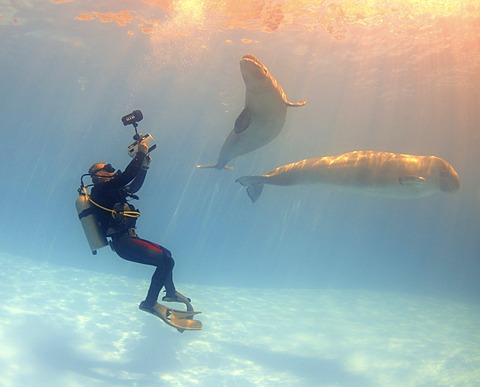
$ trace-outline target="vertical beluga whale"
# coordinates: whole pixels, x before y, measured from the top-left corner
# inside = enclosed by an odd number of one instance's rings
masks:
[[[251,54],[246,54],[240,61],[240,67],[246,88],[245,107],[236,120],[233,128],[222,146],[217,162],[212,164],[196,165],[200,168],[233,169],[227,164],[230,160],[253,151],[272,141],[282,130],[286,119],[287,107],[296,107],[305,105],[307,101],[289,102],[282,88],[258,58]]]
[[[308,159],[281,166],[266,174],[239,177],[236,181],[247,188],[247,192],[252,202],[257,201],[262,192],[264,184],[283,186],[300,185],[314,185],[328,186],[354,192],[393,198],[411,198],[427,196],[437,192],[454,192],[460,188],[460,180],[456,171],[447,161],[435,156],[420,156],[372,151],[355,151],[339,155]]]

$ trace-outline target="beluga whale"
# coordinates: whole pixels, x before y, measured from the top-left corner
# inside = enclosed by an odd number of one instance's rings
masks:
[[[435,156],[420,156],[374,151],[355,151],[338,155],[307,159],[281,166],[265,174],[239,177],[236,181],[247,188],[247,192],[252,202],[256,202],[262,193],[264,184],[281,186],[304,185],[316,185],[328,187],[333,187],[344,190],[378,196],[394,198],[412,198],[428,196],[436,192],[454,192],[460,188],[460,178],[456,171],[447,161]]]
[[[217,162],[212,164],[196,165],[200,168],[233,169],[227,163],[233,159],[253,151],[269,143],[281,132],[286,119],[287,107],[296,107],[305,105],[307,101],[289,102],[282,88],[259,59],[251,54],[246,54],[240,61],[241,72],[246,86],[245,106],[235,121],[234,127],[226,139],[221,149]]]

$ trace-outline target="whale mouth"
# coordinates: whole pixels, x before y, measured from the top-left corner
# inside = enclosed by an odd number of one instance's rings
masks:
[[[449,192],[454,192],[459,190],[460,188],[460,180],[459,176],[456,171],[452,169],[453,170],[447,171],[445,171],[445,170],[441,172],[440,181],[440,188],[442,191]]]
[[[251,54],[247,54],[242,57],[241,62],[243,61],[247,61],[252,62],[258,66],[263,67],[264,67],[262,63],[260,61],[255,55]]]
[[[267,68],[263,64],[255,55],[251,54],[245,54],[240,61],[240,65],[243,78],[246,83],[261,81],[269,78],[269,73]]]

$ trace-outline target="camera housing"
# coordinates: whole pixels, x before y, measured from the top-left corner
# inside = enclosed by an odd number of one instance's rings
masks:
[[[139,120],[140,122],[143,118],[143,113],[139,110],[134,110],[132,113],[128,114],[121,118],[121,120],[124,126],[130,125],[134,126],[135,132],[134,138],[135,142],[128,146],[127,151],[130,157],[134,158],[138,150],[138,145],[141,141],[145,141],[148,148],[148,154],[156,148],[156,143],[152,136],[148,133],[144,135],[142,133],[138,133],[137,129]]]
[[[135,135],[136,141],[130,145],[128,146],[127,151],[130,157],[135,157],[135,156],[138,151],[138,144],[143,140],[145,141],[148,148],[148,152],[146,153],[149,153],[155,149],[156,145],[155,141],[151,135],[147,133],[147,134],[144,135],[140,133]]]

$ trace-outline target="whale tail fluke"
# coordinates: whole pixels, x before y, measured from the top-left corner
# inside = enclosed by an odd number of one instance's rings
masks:
[[[261,194],[263,190],[264,185],[262,184],[253,184],[247,187],[247,193],[250,198],[252,201],[252,203],[255,203],[257,201]]]
[[[213,168],[220,170],[223,169],[232,170],[234,169],[233,166],[227,165],[221,166],[217,163],[213,163],[209,164],[198,164],[197,163],[196,168],[202,169]]]
[[[247,187],[247,193],[254,204],[259,198],[263,190],[264,185],[262,176],[244,176],[237,179],[236,181],[242,185]]]

